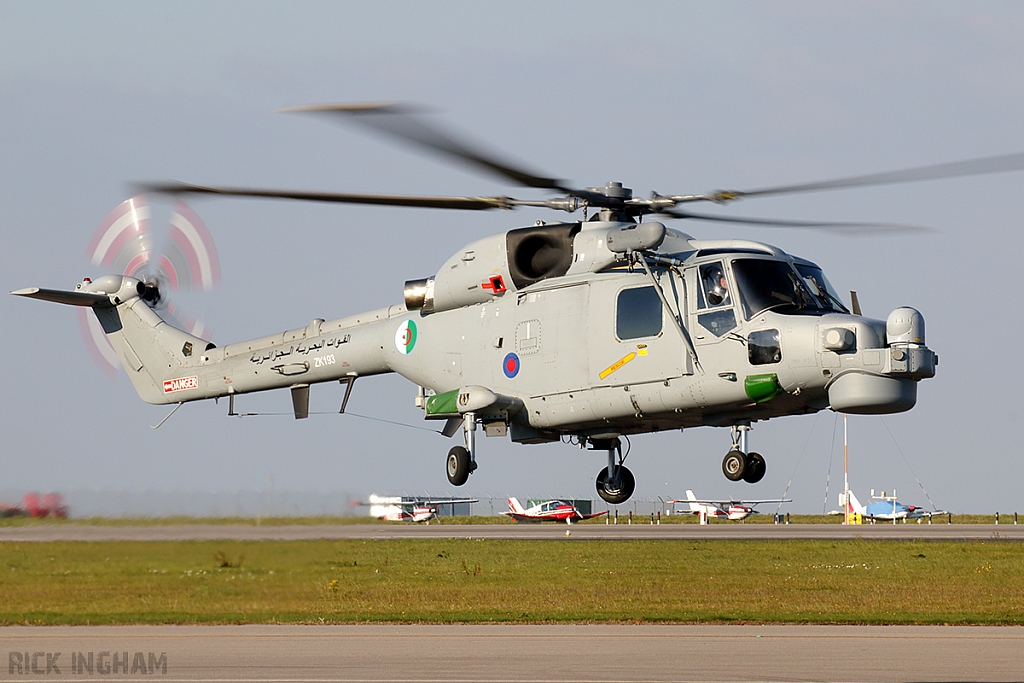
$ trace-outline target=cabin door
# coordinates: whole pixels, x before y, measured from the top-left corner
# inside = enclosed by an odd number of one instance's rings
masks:
[[[591,324],[588,339],[590,362],[590,381],[593,386],[612,386],[663,381],[692,373],[692,366],[684,343],[670,316],[678,316],[680,309],[686,311],[685,290],[682,279],[670,272],[656,273],[672,312],[666,311],[657,291],[647,276],[639,273],[601,280],[592,284]]]

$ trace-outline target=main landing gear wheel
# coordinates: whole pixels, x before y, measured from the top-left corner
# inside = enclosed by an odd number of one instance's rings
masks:
[[[616,465],[615,470],[615,475],[613,479],[608,478],[608,468],[602,468],[597,477],[596,488],[599,495],[602,499],[611,504],[619,504],[628,500],[635,490],[635,479],[629,469],[622,465]]]
[[[476,463],[471,460],[469,452],[465,447],[459,446],[455,446],[448,452],[446,467],[448,481],[455,486],[461,486],[465,484],[470,474],[476,467]]]
[[[730,450],[723,459],[722,468],[726,478],[732,481],[739,481],[743,479],[750,466],[747,457],[742,451],[736,450]]]
[[[766,472],[766,463],[764,459],[759,453],[754,452],[747,454],[747,468],[742,477],[745,482],[753,484],[759,482],[764,476]]]

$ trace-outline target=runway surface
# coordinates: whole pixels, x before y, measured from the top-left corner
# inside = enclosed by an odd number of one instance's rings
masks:
[[[9,666],[0,675],[0,683],[84,681],[178,681],[194,683],[261,683],[265,681],[340,683],[399,681],[509,681],[513,682],[716,681],[1024,681],[1024,627],[635,626],[622,625],[518,626],[494,625],[440,626],[407,625],[302,626],[0,627],[1,655]],[[94,672],[76,664],[92,655]],[[113,671],[114,653],[123,665]]]
[[[731,539],[736,540],[795,539],[816,540],[871,539],[955,541],[976,540],[1024,541],[1024,525],[877,524],[852,526],[799,524],[784,525],[723,523],[704,526],[692,524],[578,524],[570,527],[560,524],[522,524],[476,525],[437,524],[423,525],[396,523],[390,524],[302,525],[278,526],[233,525],[97,526],[66,524],[0,527],[0,541],[44,542],[49,541],[141,541],[220,540],[410,539],[456,538],[566,540],[566,530],[570,531],[572,540],[667,540]]]

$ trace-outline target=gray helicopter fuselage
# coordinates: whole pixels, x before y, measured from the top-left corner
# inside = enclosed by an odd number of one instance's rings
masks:
[[[303,328],[218,348],[164,324],[139,298],[132,299],[130,277],[119,295],[91,284],[85,290],[108,293],[116,307],[96,309],[142,398],[152,403],[175,403],[394,372],[425,388],[425,417],[450,419],[471,411],[486,425],[509,428],[513,441],[536,444],[572,434],[596,438],[705,425],[726,426],[831,408],[847,412],[883,413],[904,411],[915,405],[917,381],[933,375],[937,358],[924,344],[923,321],[914,309],[897,309],[887,322],[849,314],[821,290],[815,307],[791,299],[811,296],[798,284],[787,294],[743,290],[765,286],[783,289],[817,267],[768,245],[743,241],[700,241],[667,229],[649,273],[608,246],[638,225],[591,222],[527,228],[475,241],[453,256],[432,279],[407,283],[407,299],[417,310],[401,305],[330,321],[315,320]],[[720,273],[725,300],[705,290],[709,272]],[[754,310],[775,295],[783,299],[766,310]]]

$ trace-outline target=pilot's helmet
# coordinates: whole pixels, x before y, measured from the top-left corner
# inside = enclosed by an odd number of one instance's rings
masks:
[[[721,266],[716,265],[706,270],[704,278],[708,304],[712,306],[716,306],[725,302],[728,296],[728,290],[725,276]]]

